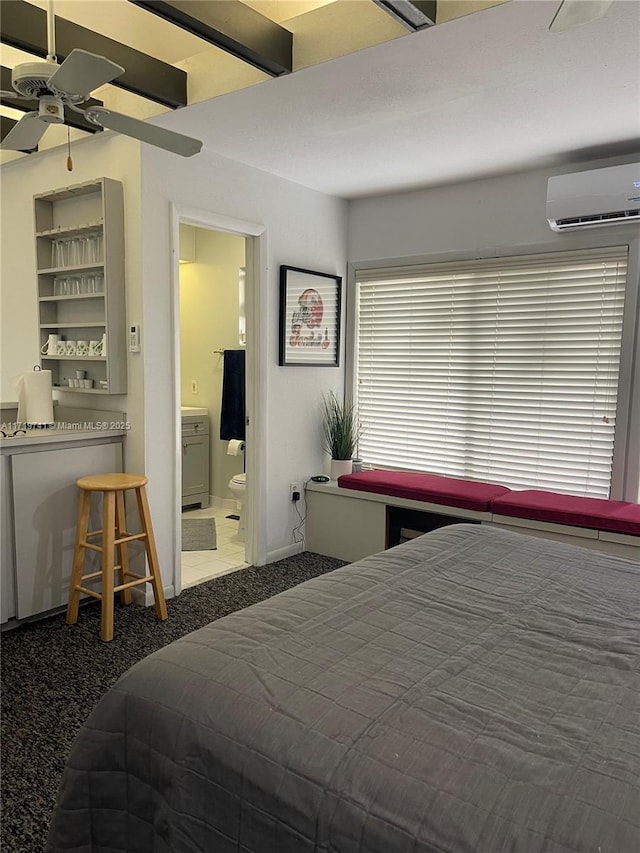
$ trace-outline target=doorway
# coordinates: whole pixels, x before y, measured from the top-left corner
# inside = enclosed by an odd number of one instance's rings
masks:
[[[240,227],[227,228],[228,220],[208,214],[183,214],[174,210],[174,316],[176,467],[176,553],[174,577],[175,591],[260,562],[262,515],[255,511],[255,495],[260,479],[256,433],[260,412],[260,395],[256,387],[260,324],[256,315],[263,249],[262,227],[247,223],[237,223]],[[229,397],[224,356],[228,362],[245,362],[245,435],[231,441],[221,430],[223,383],[227,381],[226,405],[228,416]],[[236,487],[232,493],[229,483],[242,475],[247,479],[242,512]]]
[[[232,233],[181,223],[179,229],[179,276],[182,455],[181,491],[182,517],[181,585],[185,588],[245,567],[246,515],[242,481],[246,481],[245,454],[246,317],[245,298],[246,238]]]

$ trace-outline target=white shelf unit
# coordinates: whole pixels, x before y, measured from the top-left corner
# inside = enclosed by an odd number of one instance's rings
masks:
[[[124,205],[122,183],[105,177],[89,182],[34,196],[34,207],[40,342],[41,350],[51,334],[59,334],[66,340],[100,340],[105,336],[107,356],[40,355],[41,367],[52,371],[53,387],[73,393],[96,394],[124,394],[127,390],[126,361],[126,332],[124,266]],[[55,240],[79,238],[93,235],[102,235],[102,258],[94,262],[61,266],[53,265],[53,244]],[[103,275],[103,291],[68,295],[54,295],[54,282],[56,278],[79,276],[93,273]],[[93,380],[92,389],[68,387],[67,380],[75,378],[75,370],[86,370],[86,378]]]

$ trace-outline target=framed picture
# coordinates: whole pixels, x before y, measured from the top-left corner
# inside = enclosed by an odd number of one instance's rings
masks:
[[[323,366],[334,367],[339,365],[341,300],[342,277],[334,275],[283,265],[280,269],[280,313],[279,366]]]

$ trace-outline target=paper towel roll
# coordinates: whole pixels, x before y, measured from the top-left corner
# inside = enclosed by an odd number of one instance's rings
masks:
[[[20,375],[14,383],[18,396],[18,411],[17,418],[20,423],[25,423],[36,426],[48,426],[54,424],[52,389],[52,376],[51,371],[38,369]]]
[[[245,447],[245,442],[241,440],[236,440],[234,439],[229,441],[228,445],[228,449],[227,454],[233,456],[238,456],[244,451]]]

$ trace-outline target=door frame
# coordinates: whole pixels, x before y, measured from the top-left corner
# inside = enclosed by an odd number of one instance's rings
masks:
[[[246,348],[246,411],[247,419],[245,462],[248,484],[245,507],[248,535],[245,542],[245,561],[253,565],[264,565],[266,561],[266,513],[265,502],[259,499],[265,488],[267,463],[265,418],[266,413],[267,363],[266,353],[267,335],[266,323],[267,247],[267,233],[265,224],[236,219],[210,211],[171,203],[171,318],[173,357],[173,419],[175,500],[174,507],[175,543],[174,566],[174,589],[177,596],[182,589],[181,546],[181,413],[179,250],[179,223],[216,231],[227,232],[246,239],[246,283],[245,302],[247,337]]]

